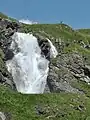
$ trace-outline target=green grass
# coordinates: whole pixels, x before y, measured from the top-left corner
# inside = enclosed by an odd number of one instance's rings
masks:
[[[89,63],[90,65],[90,54],[89,56],[90,52],[90,49],[84,48],[84,45],[82,44],[89,45],[90,43],[90,36],[85,34],[85,33],[80,32],[84,30],[83,29],[81,30],[75,30],[73,29],[69,26],[65,24],[41,24],[27,25],[23,24],[22,29],[24,32],[29,33],[27,32],[34,33],[38,33],[43,36],[50,38],[51,40],[56,46],[58,49],[59,45],[57,43],[57,45],[55,44],[56,40],[57,39],[61,39],[62,44],[63,48],[63,51],[62,52],[69,54],[71,52],[77,51],[79,53],[83,56],[84,56],[88,59],[87,60]],[[89,33],[90,29],[88,29],[88,31]],[[81,42],[82,40],[83,44]]]
[[[14,22],[18,21],[17,20],[13,18],[9,17],[6,15],[0,12],[0,17],[6,19],[10,20]]]
[[[64,42],[66,45],[68,41],[69,44],[72,44],[74,41],[78,44],[80,44],[81,39],[87,46],[90,42],[90,36],[83,34],[80,32],[71,28],[71,27],[65,24],[41,24],[27,25],[23,24],[22,28],[24,32],[29,33],[27,32],[40,33],[42,35],[51,39],[52,37],[54,38],[53,42],[55,42],[55,39],[59,39],[60,38],[63,42],[64,40]]]
[[[82,33],[83,34],[90,35],[90,29],[79,29],[78,31]]]
[[[75,39],[76,40],[81,40],[81,39],[85,40],[85,37],[79,34],[79,32],[72,29],[72,28],[65,24],[42,24],[28,25],[23,24],[23,30],[26,32],[38,32],[42,33],[43,30],[44,32],[52,37],[59,38],[59,37],[64,38],[64,40],[70,39],[71,40]]]
[[[3,18],[7,19],[8,17],[8,16],[0,12],[0,17]]]
[[[90,98],[86,97],[82,95],[76,94],[63,93],[57,94],[50,94],[32,95],[28,95],[20,94],[16,92],[12,92],[12,91],[8,89],[3,87],[4,86],[0,86],[0,92],[1,90],[0,97],[0,111],[7,112],[11,113],[12,117],[12,120],[86,120],[87,117],[90,116]],[[40,113],[38,115],[37,109],[39,109]]]

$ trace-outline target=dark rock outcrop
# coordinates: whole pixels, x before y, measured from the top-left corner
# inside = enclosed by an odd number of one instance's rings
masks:
[[[1,60],[0,65],[0,84],[2,84],[6,86],[8,86],[13,89],[16,89],[15,85],[13,81],[13,79],[11,75],[8,71],[5,64],[6,61],[12,59],[14,55],[12,50],[9,49],[10,45],[12,41],[11,36],[15,33],[13,32],[17,32],[19,30],[20,26],[21,25],[17,22],[13,22],[7,19],[0,18],[0,47],[2,51],[0,53],[1,53],[5,56],[4,57],[0,57]]]
[[[50,62],[50,45],[47,39],[48,38],[46,38],[42,36],[38,33],[34,33],[33,35],[37,38],[39,46],[40,46],[41,50],[42,57],[43,56],[47,57],[45,58],[48,59]]]
[[[82,82],[82,81],[87,83],[87,86],[90,82],[90,68],[85,65],[84,58],[80,55],[78,54],[80,53],[73,53],[75,52],[68,54],[62,54],[57,57],[57,58],[52,60],[50,64],[50,68],[48,77],[47,82],[48,85],[51,92],[62,92],[60,91],[75,93],[83,93],[83,88],[82,90],[78,83],[80,81]],[[78,84],[78,88],[77,85],[77,83]]]

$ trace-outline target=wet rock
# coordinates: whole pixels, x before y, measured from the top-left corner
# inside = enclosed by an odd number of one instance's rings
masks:
[[[39,46],[40,46],[41,50],[42,57],[43,55],[47,58],[46,59],[50,60],[50,45],[47,39],[47,38],[44,37],[37,33],[32,34],[37,38]]]
[[[6,81],[3,76],[1,72],[0,73],[0,83],[2,83]]]
[[[14,54],[12,50],[11,49],[7,49],[5,53],[5,59],[6,61],[12,59],[14,56]]]
[[[0,112],[0,120],[6,120],[6,117],[3,112]]]
[[[11,114],[8,112],[0,112],[0,120],[11,120]]]

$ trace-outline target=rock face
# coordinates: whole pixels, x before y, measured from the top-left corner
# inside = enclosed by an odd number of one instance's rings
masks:
[[[77,93],[84,93],[84,89],[80,87],[82,86],[79,85],[86,83],[88,86],[90,83],[90,66],[87,66],[85,60],[79,53],[75,52],[68,54],[63,53],[59,54],[57,58],[52,60],[50,64],[50,68],[48,77],[47,82],[50,92],[58,92],[58,93],[62,91],[66,92]]]
[[[38,43],[41,49],[41,53],[43,57],[43,54],[46,58],[47,59],[50,61],[50,45],[47,39],[39,34],[38,33],[34,33],[36,34],[32,34],[37,38],[38,42]]]
[[[11,60],[14,55],[13,53],[9,48],[10,45],[12,40],[11,37],[14,33],[15,32],[18,30],[20,25],[19,24],[19,23],[9,21],[9,20],[4,19],[0,18],[0,55],[1,53],[0,62],[0,83],[6,85],[4,86],[9,86],[10,88],[15,89],[15,85],[13,81],[13,79],[11,75],[7,70],[5,63],[5,61],[9,60],[10,58]]]
[[[13,56],[13,54],[11,50],[9,50],[9,46],[10,46],[12,40],[11,37],[14,33],[14,32],[18,31],[20,25],[19,24],[19,23],[8,21],[10,20],[0,19],[0,45],[4,52],[5,56],[5,60],[8,60],[12,58]]]
[[[59,41],[56,39],[52,40],[55,42],[53,44],[55,45],[57,49],[59,54],[58,55],[55,59],[50,59],[50,46],[48,40],[42,35],[31,31],[36,38],[37,36],[39,46],[40,46],[42,52],[42,56],[45,55],[46,59],[48,59],[50,62],[50,68],[47,80],[47,83],[45,91],[46,93],[49,92],[64,92],[79,93],[83,94],[85,93],[84,88],[80,87],[85,84],[89,85],[90,83],[90,65],[88,64],[87,63],[87,58],[83,57],[82,55],[75,51],[68,53],[66,53],[62,52],[63,49],[65,45],[64,40],[63,42]],[[12,41],[11,36],[15,33],[13,32],[19,31],[23,32],[22,29],[22,24],[21,24],[18,22],[12,22],[12,21],[0,18],[0,84],[2,84],[11,88],[15,90],[16,88],[11,75],[8,71],[5,64],[5,61],[12,59],[14,55],[12,50],[9,49],[9,47]],[[69,43],[67,43],[66,46],[69,46]],[[86,47],[85,49],[87,49]]]

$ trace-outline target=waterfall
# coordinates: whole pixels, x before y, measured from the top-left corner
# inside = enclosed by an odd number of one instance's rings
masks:
[[[10,60],[9,59],[6,63],[8,70],[12,75],[14,81],[16,85],[16,87],[18,91],[19,92],[27,94],[32,93],[32,94],[34,93],[38,94],[39,93],[43,93],[45,88],[47,78],[49,69],[49,60],[46,59],[44,55],[43,57],[41,54],[41,50],[38,44],[37,38],[32,35],[33,34],[20,33],[16,32],[12,37],[12,42],[10,48],[11,49],[12,49],[14,53],[14,57]],[[56,57],[57,53],[57,52],[55,48],[49,39],[48,42],[49,42],[51,47],[50,50],[51,57]]]

